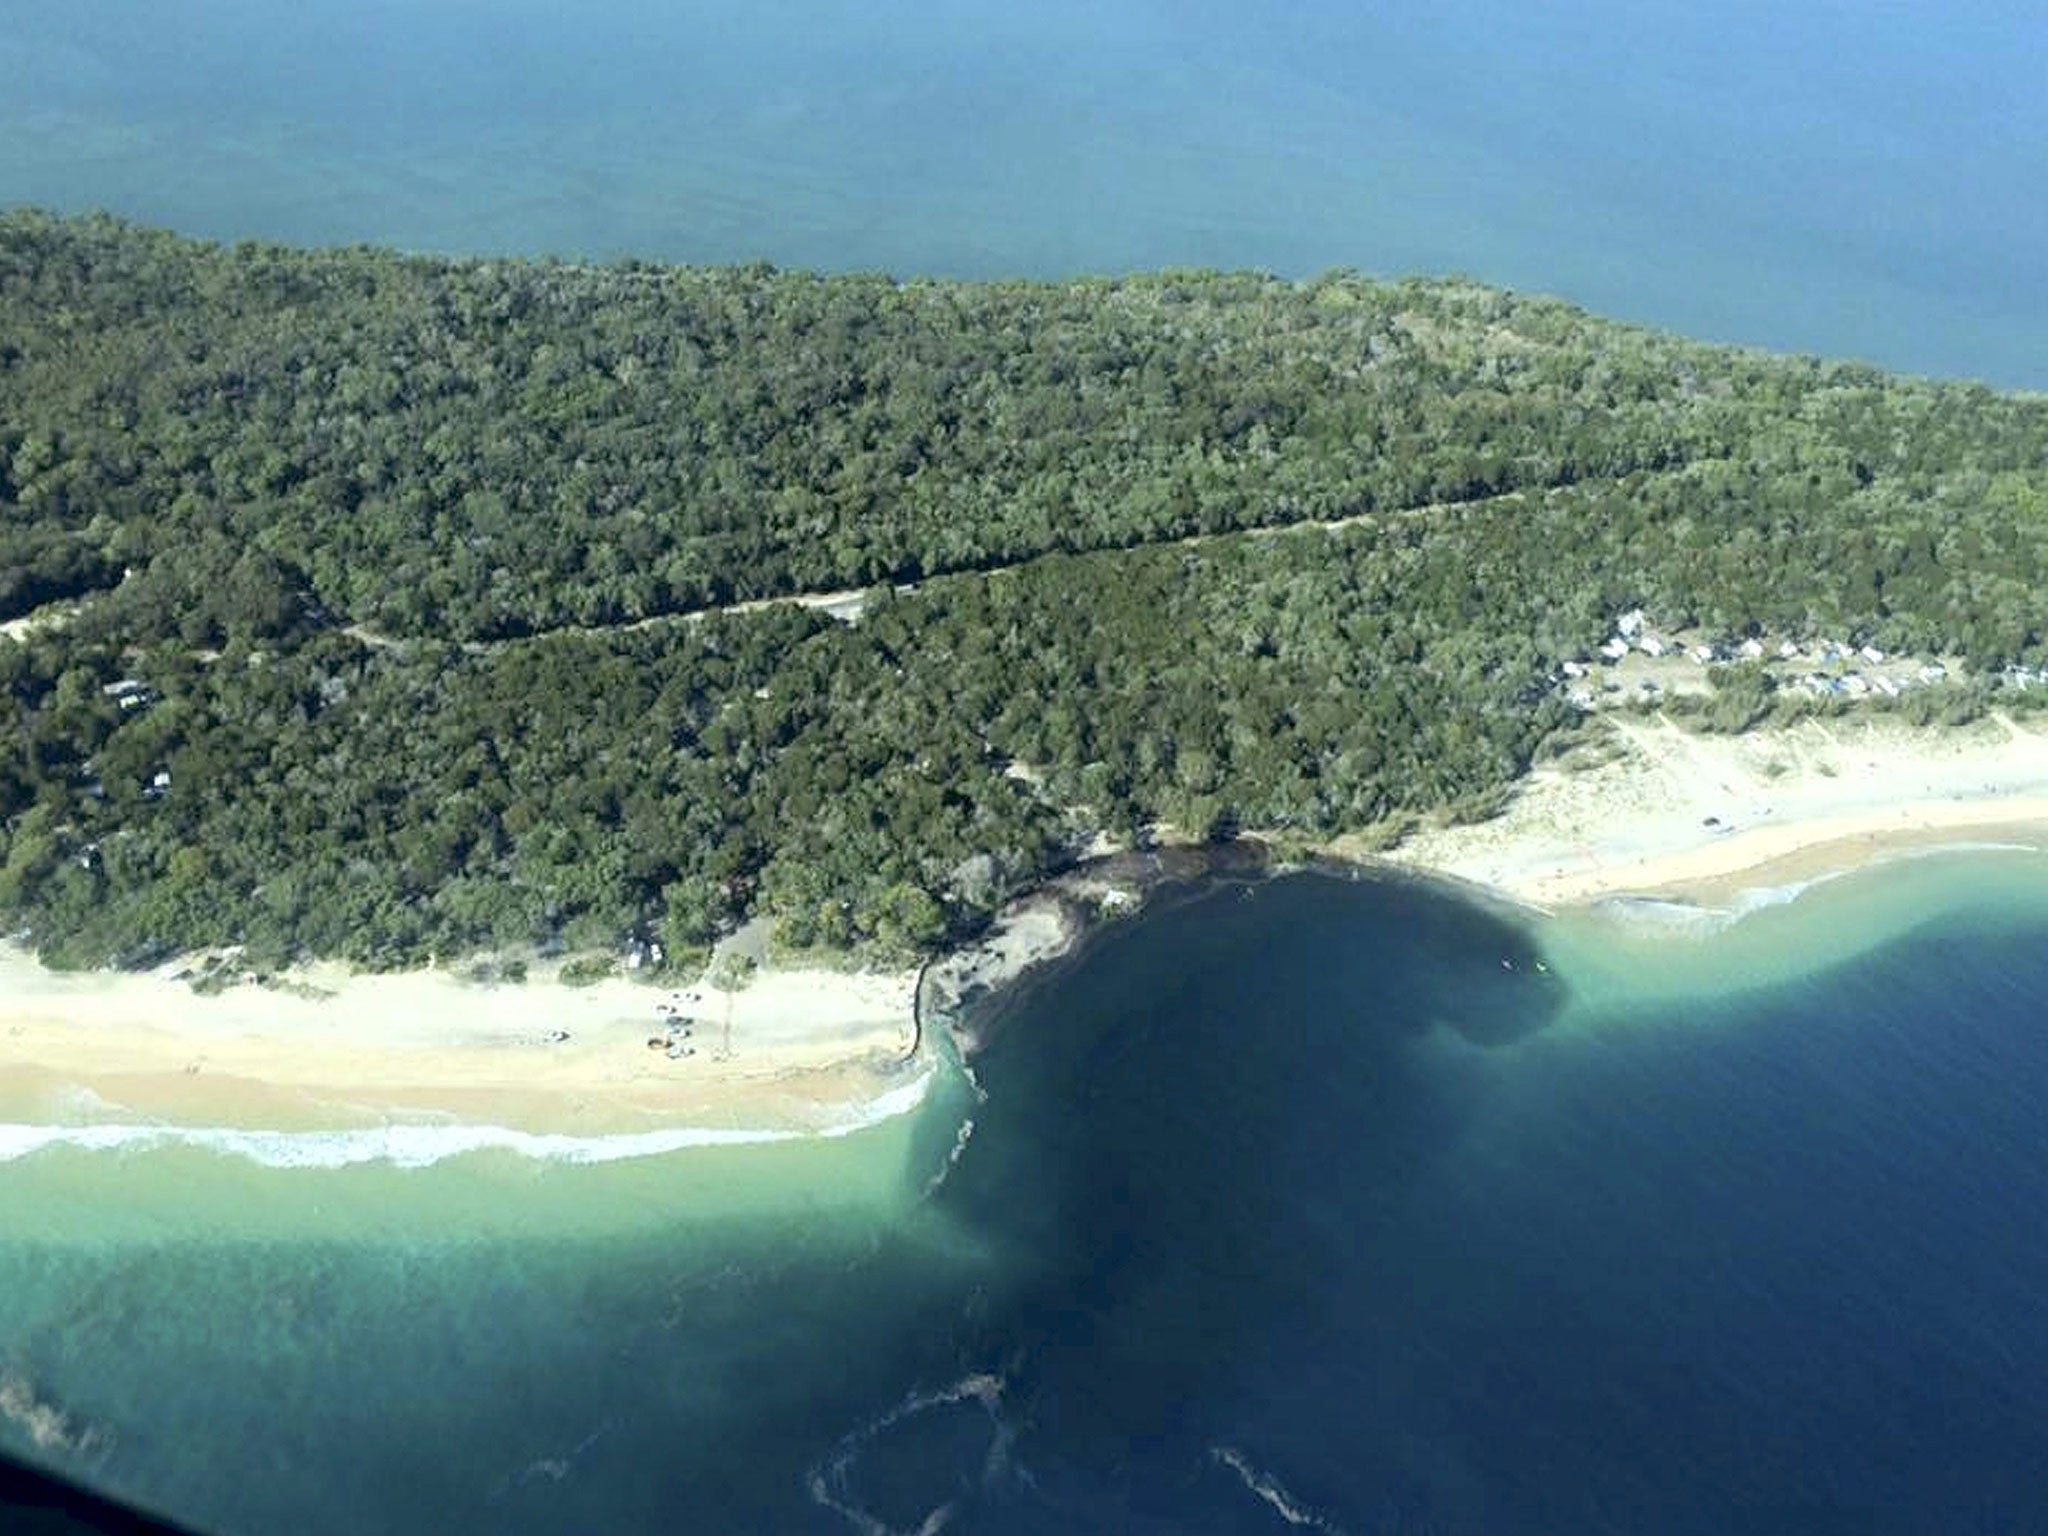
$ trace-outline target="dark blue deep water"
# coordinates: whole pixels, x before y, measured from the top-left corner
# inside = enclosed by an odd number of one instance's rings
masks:
[[[464,1160],[417,1172],[277,1171],[193,1153],[174,1183],[188,1201],[208,1178],[295,1213],[354,1200],[373,1216],[350,1235],[181,1226],[178,1211],[93,1243],[13,1229],[0,1246],[0,1355],[105,1442],[62,1462],[224,1531],[806,1531],[1598,1533],[2018,1532],[2048,1528],[2048,920],[2048,878],[2008,859],[1994,901],[1972,902],[1972,865],[1949,865],[1922,918],[1849,941],[1871,910],[1826,892],[1744,920],[1769,946],[1698,935],[1621,943],[1601,971],[1598,925],[1534,930],[1426,885],[1314,875],[1182,892],[980,1015],[979,1103],[958,1084],[868,1152],[881,1195],[659,1205],[664,1181],[736,1186],[777,1149],[684,1153],[604,1170]],[[157,1177],[148,1157],[45,1153],[0,1170],[46,1194]],[[530,1230],[464,1230],[491,1200],[654,1212],[606,1232],[547,1217]],[[1864,878],[1898,912],[1924,874],[1909,867]]]
[[[0,1411],[0,1443],[227,1533],[913,1532],[2012,1533],[2048,1526],[2048,881],[1901,870],[1871,876],[1885,903],[1820,893],[1738,925],[1777,937],[1602,938],[1598,923],[1532,929],[1422,885],[1309,877],[1184,893],[976,1018],[993,1043],[915,1119],[825,1147],[706,1150],[593,1169],[486,1155],[423,1169],[266,1169],[188,1149],[118,1155],[52,1150],[0,1165],[0,1377],[65,1415],[72,1448],[31,1446],[20,1411]],[[1428,7],[886,0],[760,3],[512,0],[0,0],[0,202],[100,208],[214,237],[1033,277],[1170,265],[1468,273],[1711,338],[1863,356],[1905,368],[2048,386],[2048,112],[2041,13],[1997,0],[1892,5],[1454,0]],[[1882,907],[1869,944],[1841,937]]]
[[[2019,1530],[2048,1525],[2048,1242],[2040,1216],[2048,1207],[2048,958],[2041,929],[1953,916],[1790,984],[1555,1027],[1570,983],[1530,972],[1526,938],[1412,886],[1305,879],[1212,894],[1114,941],[1027,1005],[986,1065],[988,1157],[964,1163],[950,1196],[999,1229],[1023,1188],[1047,1178],[1044,1226],[1017,1234],[1045,1271],[1006,1326],[1024,1424],[1013,1456],[1035,1479],[1005,1492],[993,1529],[1281,1530],[1253,1483],[1329,1529],[1506,1533]]]

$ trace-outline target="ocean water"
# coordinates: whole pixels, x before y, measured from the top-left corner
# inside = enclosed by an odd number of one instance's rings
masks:
[[[308,0],[289,6],[245,0],[0,0],[0,201],[115,212],[210,237],[382,243],[441,251],[736,261],[913,274],[1050,276],[1164,266],[1256,267],[1299,276],[1342,265],[1381,275],[1458,271],[1711,339],[1866,358],[1898,368],[2048,388],[2048,95],[2037,88],[2048,14],[2003,0],[1906,0],[1888,4],[1588,0],[1568,7],[1471,0],[1399,8],[1320,0],[1256,7],[1205,0],[756,0],[595,0]]]
[[[691,1150],[588,1167],[488,1151],[423,1168],[282,1169],[187,1146],[109,1153],[53,1146],[0,1166],[0,1367],[69,1419],[79,1446],[42,1455],[215,1530],[923,1532],[2016,1532],[2048,1527],[2048,1224],[2048,859],[1981,853],[1904,861],[1717,923],[1625,906],[1539,922],[1412,879],[1307,876],[1183,889],[982,1011],[974,1083],[951,1074],[918,1111],[835,1140]]]
[[[1931,858],[1836,882],[1728,923],[1633,906],[1537,925],[1422,884],[1309,877],[1189,891],[991,1008],[976,1084],[950,1074],[916,1112],[827,1141],[686,1148],[592,1165],[499,1145],[413,1167],[328,1154],[276,1168],[231,1144],[0,1142],[0,1445],[223,1533],[891,1532],[1997,1533],[2048,1529],[2048,1029],[2048,870],[2034,858]],[[0,202],[111,211],[211,237],[954,274],[1052,276],[1172,265],[1467,273],[1696,335],[2047,388],[2048,21],[1998,0],[1849,4],[1296,4],[619,0],[304,0],[0,0]],[[36,1445],[24,1400],[63,1421]]]

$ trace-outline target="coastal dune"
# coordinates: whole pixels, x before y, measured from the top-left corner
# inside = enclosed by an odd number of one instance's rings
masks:
[[[1622,895],[1674,896],[1713,906],[1750,889],[1785,886],[1915,849],[1985,843],[2048,847],[2048,734],[2001,714],[1962,728],[1912,727],[1886,718],[1815,720],[1733,736],[1691,734],[1664,718],[1611,720],[1610,755],[1600,762],[1541,766],[1525,780],[1502,814],[1486,822],[1424,830],[1385,856],[1393,862],[1479,883],[1528,904],[1552,909]]]

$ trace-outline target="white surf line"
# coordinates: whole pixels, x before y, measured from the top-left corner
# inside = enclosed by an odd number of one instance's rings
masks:
[[[1686,931],[1710,938],[1757,914],[1796,903],[1818,889],[1893,865],[1961,855],[2013,854],[2039,856],[2043,850],[2035,844],[1960,840],[1879,849],[1863,863],[1832,869],[1795,881],[1774,885],[1742,886],[1724,903],[1708,903],[1649,895],[1620,894],[1598,897],[1587,904],[1589,909],[1621,925],[1665,932]]]
[[[424,1168],[455,1157],[496,1150],[543,1161],[588,1165],[661,1155],[697,1147],[757,1145],[848,1136],[915,1110],[923,1101],[936,1074],[928,1069],[912,1080],[854,1108],[850,1114],[816,1129],[679,1127],[640,1132],[582,1136],[526,1132],[498,1125],[388,1125],[329,1131],[276,1131],[162,1124],[0,1124],[0,1164],[61,1147],[104,1152],[134,1152],[184,1145],[277,1168],[335,1169],[381,1162],[400,1168]]]
[[[459,1156],[499,1149],[538,1160],[593,1164],[662,1154],[692,1147],[761,1144],[797,1139],[806,1134],[798,1131],[694,1128],[592,1137],[527,1133],[500,1126],[387,1126],[341,1131],[268,1131],[237,1128],[136,1124],[64,1125],[0,1124],[0,1164],[61,1147],[98,1152],[136,1152],[184,1146],[242,1158],[272,1168],[335,1169],[383,1161],[399,1168],[423,1168]]]

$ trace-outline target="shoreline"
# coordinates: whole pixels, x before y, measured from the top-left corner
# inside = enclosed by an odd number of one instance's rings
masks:
[[[1170,847],[1091,860],[1010,904],[982,937],[909,972],[766,968],[740,989],[654,985],[616,977],[577,987],[550,978],[484,984],[440,970],[360,976],[332,963],[299,967],[274,986],[243,984],[203,997],[182,982],[180,961],[146,973],[52,973],[18,947],[0,943],[0,1161],[51,1143],[123,1145],[167,1137],[242,1151],[282,1136],[304,1144],[262,1159],[330,1166],[375,1159],[413,1165],[488,1146],[585,1161],[704,1145],[839,1135],[916,1107],[937,1071],[927,1021],[938,1022],[968,1057],[979,1043],[959,1025],[961,1010],[1070,954],[1101,925],[1140,910],[1156,885],[1275,868],[1267,848],[1253,839],[1213,848]],[[1731,737],[1690,735],[1663,719],[1614,721],[1611,740],[1591,757],[1537,768],[1491,821],[1419,831],[1390,852],[1348,848],[1342,838],[1322,853],[1350,867],[1445,879],[1541,913],[1641,897],[1730,910],[1754,892],[1789,889],[1910,853],[1976,844],[2048,850],[2048,735],[1999,716],[1966,728],[1911,728],[1886,720],[1813,721]],[[668,1055],[670,1020],[688,1017],[687,1055]]]
[[[149,973],[53,973],[15,946],[0,947],[0,1124],[170,1125],[226,1132],[364,1133],[453,1126],[497,1127],[515,1135],[593,1139],[682,1130],[759,1139],[841,1131],[930,1071],[910,1054],[910,974],[767,969],[739,990],[660,987],[615,978],[580,987],[551,980],[482,984],[434,970],[363,976],[326,963],[291,971],[283,988],[244,984],[202,997],[176,978],[177,961]],[[688,1034],[670,1034],[670,1019],[688,1018]]]
[[[1606,761],[1542,766],[1525,779],[1500,815],[1486,822],[1421,831],[1374,861],[1458,879],[1546,913],[1626,897],[1653,897],[1719,908],[1753,891],[1797,885],[1911,852],[1986,843],[2048,850],[2048,734],[1997,715],[1965,727],[1910,727],[1885,719],[1814,720],[1732,736],[1691,735],[1665,719],[1615,722]]]

